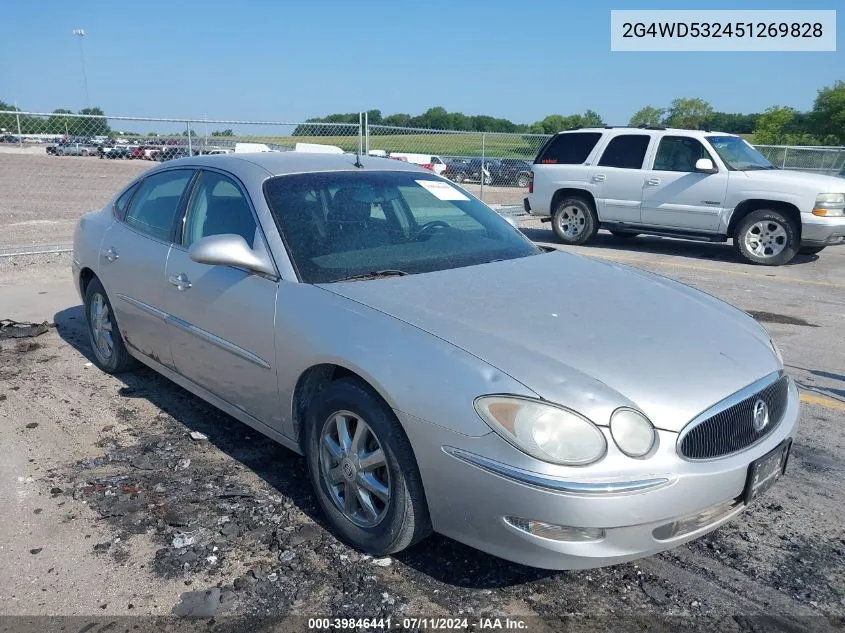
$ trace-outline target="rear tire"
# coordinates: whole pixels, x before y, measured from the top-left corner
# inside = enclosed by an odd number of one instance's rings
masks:
[[[569,197],[560,201],[552,215],[552,228],[558,239],[565,244],[572,245],[581,245],[594,237],[598,230],[599,222],[595,211],[591,203],[580,197]]]
[[[130,370],[136,365],[137,361],[128,353],[118,327],[110,301],[100,281],[95,277],[89,283],[85,291],[84,306],[87,329],[95,363],[104,372],[112,374],[120,373]]]
[[[817,254],[826,248],[825,246],[804,246],[799,249],[799,254],[812,255]]]
[[[461,173],[463,172],[459,172],[454,175],[454,182],[459,183],[463,183],[465,179],[465,174]]]
[[[520,174],[517,178],[517,187],[522,188],[527,188],[529,184],[529,174]]]
[[[313,400],[308,408],[305,427],[304,447],[310,476],[319,503],[332,526],[341,538],[360,550],[377,555],[395,554],[431,534],[431,525],[421,479],[411,445],[393,412],[369,386],[359,379],[350,377],[334,381]],[[342,443],[337,418],[345,430],[346,441]],[[359,425],[363,423],[361,441],[356,443]]]
[[[740,255],[750,263],[773,266],[787,264],[799,250],[799,237],[798,230],[793,220],[781,211],[765,209],[761,209],[752,212],[742,219],[736,229],[734,236],[734,245]]]

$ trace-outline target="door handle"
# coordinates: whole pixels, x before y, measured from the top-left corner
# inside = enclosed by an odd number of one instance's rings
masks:
[[[646,180],[646,185],[651,186],[655,186],[660,185],[661,181],[659,178],[650,178]]]
[[[110,247],[110,248],[102,253],[103,257],[110,263],[115,261],[120,258],[117,252],[114,247]]]
[[[597,174],[593,175],[592,180],[595,182],[603,182],[607,179],[605,174]]]
[[[168,279],[169,283],[175,286],[177,290],[182,291],[192,288],[192,285],[185,273],[181,273],[178,275],[171,275]]]

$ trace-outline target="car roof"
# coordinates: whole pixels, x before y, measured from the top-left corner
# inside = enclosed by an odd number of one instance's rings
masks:
[[[275,176],[306,172],[335,171],[350,171],[362,169],[401,171],[412,171],[430,174],[434,173],[412,163],[391,159],[360,155],[359,160],[360,167],[356,167],[356,154],[328,154],[308,152],[283,151],[273,152],[237,153],[195,156],[166,162],[169,167],[178,166],[214,167],[236,173],[258,169],[264,170],[269,176]]]
[[[562,134],[582,132],[617,133],[629,133],[633,132],[646,133],[665,133],[667,134],[680,133],[687,136],[702,137],[713,135],[728,136],[737,136],[739,135],[714,130],[710,131],[686,129],[684,128],[653,128],[631,127],[618,127],[611,126],[607,127],[600,127],[580,128],[572,130],[567,130],[557,133]]]

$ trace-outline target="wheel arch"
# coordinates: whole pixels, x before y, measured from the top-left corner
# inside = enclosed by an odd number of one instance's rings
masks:
[[[579,197],[583,199],[592,206],[593,211],[597,210],[596,202],[592,193],[585,189],[567,187],[565,188],[561,188],[556,190],[552,197],[549,210],[551,215],[553,214],[559,202],[566,197]]]
[[[98,278],[95,272],[91,268],[87,267],[82,267],[79,273],[79,282],[80,294],[84,297],[88,287],[90,283],[93,279]]]
[[[766,199],[755,199],[746,199],[736,206],[732,214],[728,225],[727,232],[727,237],[734,237],[737,227],[744,218],[751,213],[758,210],[765,209],[775,210],[785,213],[788,217],[794,221],[798,235],[799,243],[801,238],[801,217],[800,210],[794,205],[790,203],[781,201]]]
[[[380,387],[362,371],[335,363],[325,362],[313,365],[301,373],[296,383],[290,404],[290,408],[293,421],[294,439],[304,454],[305,448],[303,444],[305,435],[304,428],[307,416],[307,409],[313,398],[333,382],[342,378],[356,378],[369,388],[374,396],[378,398],[390,409],[394,409],[389,399]]]

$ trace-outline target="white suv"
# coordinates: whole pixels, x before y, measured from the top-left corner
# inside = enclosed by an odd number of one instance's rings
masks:
[[[845,181],[837,177],[778,169],[742,138],[726,133],[657,128],[593,128],[562,132],[549,139],[536,156],[524,210],[551,223],[556,236],[566,244],[582,244],[592,238],[601,226],[621,238],[629,238],[641,233],[722,243],[732,238],[739,253],[750,262],[775,266],[789,262],[797,252],[817,253],[828,245],[845,244]]]

